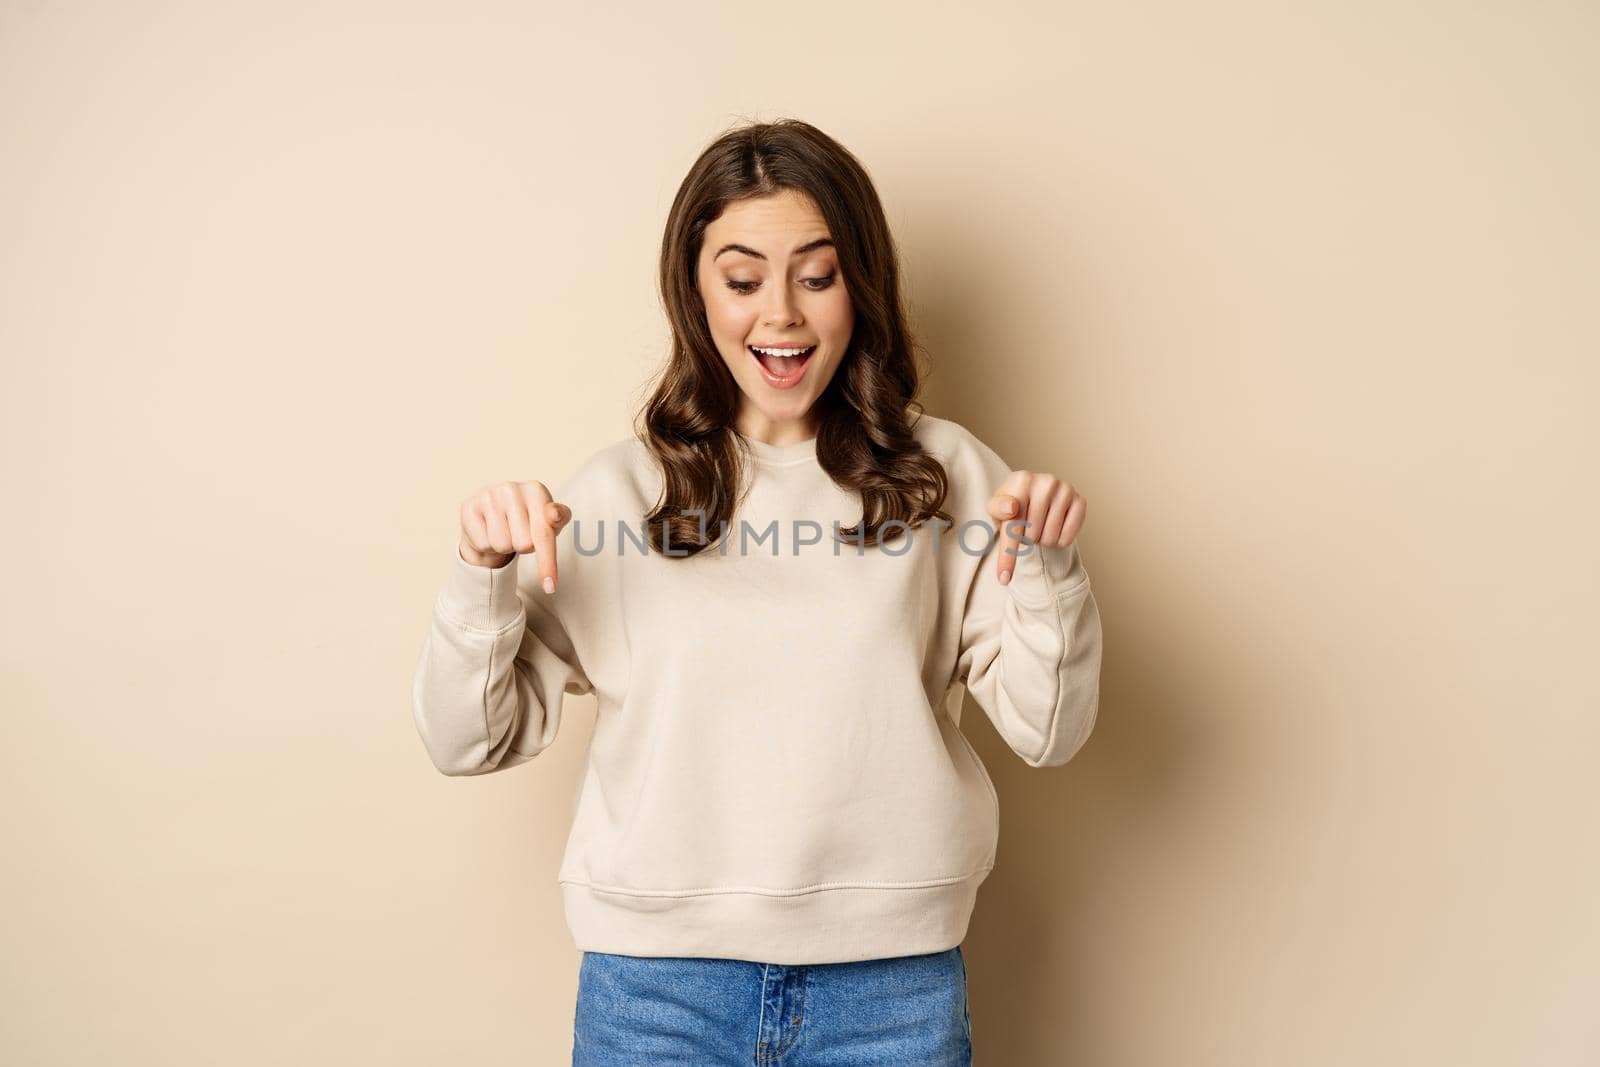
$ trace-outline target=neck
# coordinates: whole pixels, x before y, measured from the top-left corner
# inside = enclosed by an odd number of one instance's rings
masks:
[[[808,415],[795,419],[774,420],[758,413],[742,413],[735,421],[735,429],[746,437],[779,447],[802,443],[816,436],[819,428],[815,420]]]

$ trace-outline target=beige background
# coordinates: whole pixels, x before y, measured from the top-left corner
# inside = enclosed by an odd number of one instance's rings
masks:
[[[19,1064],[565,1064],[578,966],[554,880],[593,703],[572,697],[562,738],[535,766],[471,781],[436,774],[410,721],[409,682],[463,496],[490,479],[559,477],[627,428],[665,341],[653,270],[668,199],[699,148],[738,118],[807,117],[857,151],[875,177],[903,249],[915,319],[936,361],[926,406],[971,427],[1010,460],[1074,480],[1092,502],[1083,542],[1109,641],[1099,729],[1067,768],[1028,770],[969,703],[965,723],[1003,794],[1000,866],[985,884],[966,942],[979,1064],[1004,1065],[1574,1065],[1600,1061],[1595,626],[1597,277],[1596,8],[1585,4],[1440,3],[964,5],[579,5],[0,3],[0,275],[4,469],[4,1060]]]

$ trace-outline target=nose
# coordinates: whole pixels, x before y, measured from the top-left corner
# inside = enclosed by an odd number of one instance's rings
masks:
[[[768,288],[775,295],[765,310],[763,318],[765,326],[769,328],[782,328],[786,326],[798,325],[800,321],[794,300],[786,285]]]

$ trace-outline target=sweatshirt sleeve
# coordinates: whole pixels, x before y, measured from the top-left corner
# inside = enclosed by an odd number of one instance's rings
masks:
[[[957,675],[1010,747],[1031,767],[1057,766],[1068,762],[1086,742],[1097,718],[1102,649],[1101,619],[1078,543],[1063,547],[1021,544],[1010,584],[1000,585],[996,571],[1001,545],[997,532],[969,579],[960,631]],[[1011,470],[995,453],[978,441],[978,467],[983,484],[973,498],[991,530],[996,526],[987,516],[987,501]]]
[[[429,757],[440,772],[453,776],[476,775],[507,769],[530,760],[554,742],[560,723],[563,693],[585,694],[593,689],[554,603],[565,587],[558,581],[556,594],[544,594],[536,567],[529,563],[526,578],[519,579],[520,556],[495,569],[472,565],[461,557],[457,543],[444,584],[434,602],[413,685],[413,718]],[[563,580],[572,573],[566,552],[560,551],[557,564]]]

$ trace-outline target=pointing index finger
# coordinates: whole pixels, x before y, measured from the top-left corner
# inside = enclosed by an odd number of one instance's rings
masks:
[[[997,539],[1000,545],[996,560],[996,575],[1001,585],[1008,584],[1013,573],[1019,546],[1026,531],[1029,503],[1027,489],[1029,473],[1019,470],[1010,473],[992,498],[990,507],[991,515],[998,523]]]
[[[544,589],[547,594],[555,591],[557,577],[556,534],[565,521],[563,517],[564,507],[553,502],[547,488],[539,481],[521,483],[527,503],[536,560]]]

